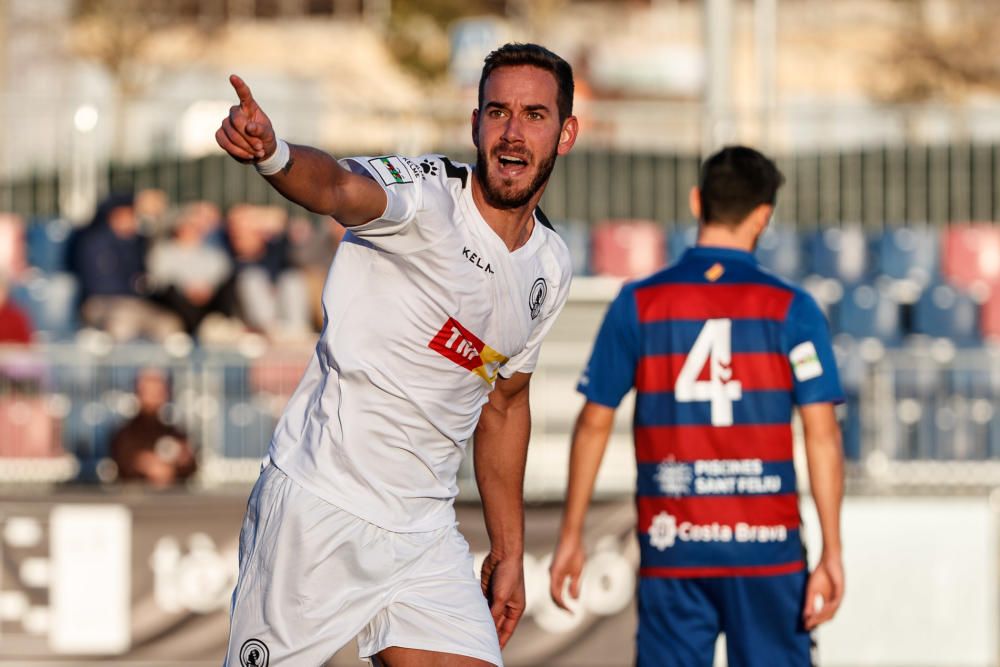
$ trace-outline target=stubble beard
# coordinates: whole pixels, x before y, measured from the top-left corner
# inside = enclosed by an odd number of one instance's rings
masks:
[[[512,181],[498,176],[493,178],[489,171],[490,163],[482,147],[477,148],[477,159],[475,175],[482,188],[485,200],[490,206],[500,209],[512,209],[519,208],[527,204],[546,183],[552,172],[557,155],[555,146],[539,164],[536,175],[526,187],[519,191],[510,189]],[[493,153],[498,153],[502,149],[498,147]]]

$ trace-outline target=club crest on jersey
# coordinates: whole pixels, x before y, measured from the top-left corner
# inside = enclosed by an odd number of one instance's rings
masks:
[[[239,655],[240,663],[242,667],[268,667],[269,661],[269,651],[265,643],[255,637],[246,641],[241,647]]]
[[[401,158],[397,156],[382,156],[368,160],[384,184],[387,186],[398,184],[413,183],[413,177],[410,169],[406,166]]]
[[[429,347],[458,365],[481,377],[487,384],[492,384],[496,378],[499,367],[509,359],[487,345],[453,318],[449,318],[430,342]]]
[[[529,306],[532,319],[536,319],[539,315],[547,294],[547,284],[544,278],[537,278],[533,284],[529,294]]]
[[[723,265],[717,262],[704,273],[705,277],[711,282],[715,282],[721,278],[725,272]]]

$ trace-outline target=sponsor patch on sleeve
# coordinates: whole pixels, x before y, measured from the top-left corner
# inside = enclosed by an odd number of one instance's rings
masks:
[[[801,382],[807,381],[823,375],[823,368],[815,348],[812,342],[808,341],[798,345],[790,351],[789,357],[796,379]]]
[[[397,156],[382,156],[368,160],[374,171],[378,174],[382,181],[387,186],[413,182],[413,175],[411,171],[404,163],[403,159]]]

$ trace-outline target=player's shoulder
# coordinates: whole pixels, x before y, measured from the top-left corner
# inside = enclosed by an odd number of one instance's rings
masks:
[[[813,296],[802,286],[774,273],[765,267],[758,265],[756,267],[759,283],[775,289],[782,290],[788,294],[789,302],[789,316],[794,312],[796,316],[815,315],[823,317],[821,308]]]
[[[534,209],[534,215],[537,232],[542,236],[542,246],[545,255],[554,266],[560,275],[569,276],[572,272],[572,260],[569,248],[565,241],[539,206]]]
[[[472,174],[472,169],[471,165],[452,159],[445,155],[434,153],[429,153],[411,157],[402,158],[414,175],[422,181],[425,186],[433,187],[447,187],[447,189],[459,192],[471,186],[470,181]]]

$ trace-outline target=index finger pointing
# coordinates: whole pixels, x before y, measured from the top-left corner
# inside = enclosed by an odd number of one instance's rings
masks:
[[[234,74],[230,76],[230,82],[238,96],[241,106],[245,109],[247,109],[249,105],[255,103],[249,86],[238,76]]]

